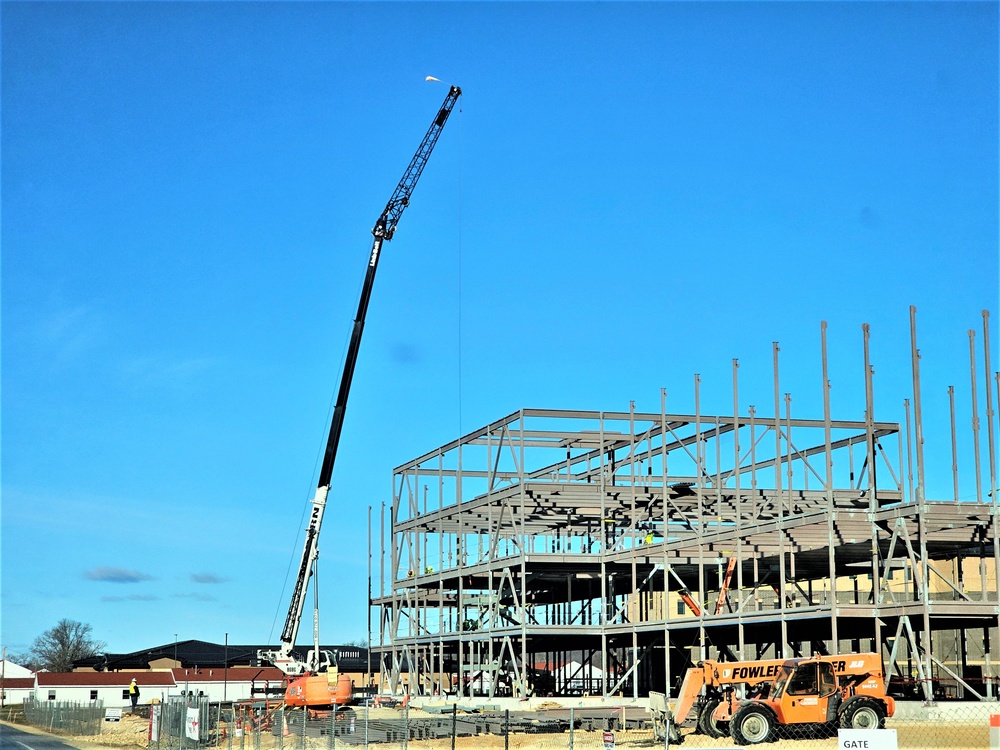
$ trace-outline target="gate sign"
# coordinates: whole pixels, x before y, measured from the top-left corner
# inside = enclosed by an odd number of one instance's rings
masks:
[[[105,708],[105,714],[104,721],[109,722],[119,722],[122,717],[122,708]]]
[[[185,735],[188,739],[199,740],[200,709],[197,707],[188,707],[186,715]]]
[[[898,750],[896,729],[873,729],[869,730],[855,729],[838,729],[838,750]]]
[[[604,748],[606,750],[615,750],[615,738],[614,733],[606,730],[603,734]]]

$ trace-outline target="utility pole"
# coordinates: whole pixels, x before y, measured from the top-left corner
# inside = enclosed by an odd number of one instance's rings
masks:
[[[228,668],[228,632],[225,633],[224,658],[224,687],[223,702],[226,702],[227,696]]]

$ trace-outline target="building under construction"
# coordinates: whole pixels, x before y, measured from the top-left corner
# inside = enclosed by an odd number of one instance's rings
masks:
[[[918,355],[914,347],[913,426],[908,402],[907,425],[875,421],[865,328],[866,418],[857,422],[830,417],[824,329],[824,414],[818,420],[793,417],[789,398],[779,394],[775,345],[774,407],[770,414],[700,414],[697,376],[693,415],[667,412],[665,394],[658,413],[521,410],[396,468],[390,535],[383,544],[381,594],[374,601],[379,613],[382,689],[415,694],[645,696],[649,690],[675,689],[688,665],[702,658],[751,659],[862,651],[881,652],[894,694],[923,700],[996,698],[999,552],[997,541],[998,508],[993,492],[972,502],[924,498]],[[995,488],[992,402],[986,389],[990,456],[990,486]]]

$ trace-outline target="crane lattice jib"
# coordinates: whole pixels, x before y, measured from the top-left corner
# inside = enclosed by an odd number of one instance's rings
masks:
[[[461,94],[460,87],[452,86],[446,98],[404,174],[387,204],[385,209],[372,230],[374,235],[383,237],[387,240],[391,239],[399,219],[409,202],[410,197],[450,114]]]

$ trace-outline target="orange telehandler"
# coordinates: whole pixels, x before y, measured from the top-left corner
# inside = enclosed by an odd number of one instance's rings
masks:
[[[677,699],[671,707],[663,693],[650,692],[650,708],[657,738],[676,743],[682,742],[681,725],[694,718],[694,732],[717,738],[729,734],[738,746],[774,741],[781,727],[878,729],[884,727],[886,717],[894,715],[895,703],[886,693],[881,657],[876,652],[792,659],[727,662],[706,660],[687,670]]]

